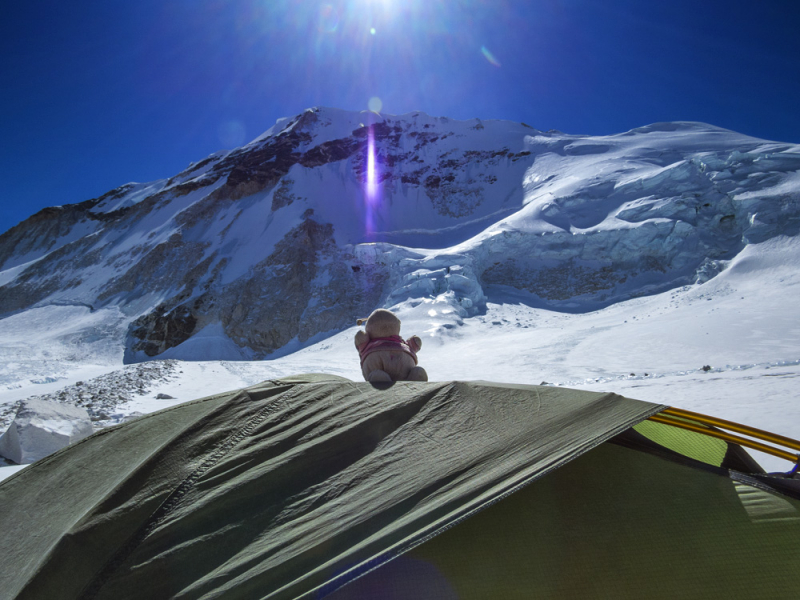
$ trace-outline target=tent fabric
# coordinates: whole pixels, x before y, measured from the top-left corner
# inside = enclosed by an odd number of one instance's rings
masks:
[[[752,474],[765,474],[763,469],[740,445],[692,431],[653,421],[643,421],[626,432],[624,436],[617,436],[615,443],[626,445],[635,449],[645,450],[650,453],[672,458],[684,457],[683,463],[697,466],[698,463],[723,469],[723,473],[728,470],[734,470]],[[692,423],[698,426],[713,429],[697,422]]]
[[[796,574],[800,559],[800,500],[765,491],[714,470],[675,461],[607,442],[408,553],[403,557],[334,592],[327,600],[352,600],[369,598],[431,600],[444,597],[462,600],[551,598],[574,600],[593,598],[668,600],[679,598],[746,600],[757,598],[792,600],[800,597]]]
[[[316,598],[436,536],[544,475],[573,460],[665,407],[613,395],[549,387],[470,382],[401,382],[381,388],[332,376],[309,375],[266,382],[252,387],[183,404],[98,433],[23,470],[0,484],[0,550],[5,566],[0,574],[0,588],[7,597],[23,599],[60,598]]]

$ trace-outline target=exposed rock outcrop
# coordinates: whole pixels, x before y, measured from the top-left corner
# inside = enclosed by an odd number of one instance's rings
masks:
[[[173,299],[174,305],[163,304],[133,322],[129,330],[129,347],[133,352],[152,357],[180,344],[209,323],[220,322],[225,332],[234,342],[253,351],[255,356],[264,356],[279,349],[294,339],[304,342],[316,334],[349,326],[355,315],[362,314],[380,302],[389,273],[382,265],[370,264],[358,265],[355,257],[335,245],[332,225],[318,223],[309,216],[276,244],[274,250],[266,259],[255,265],[247,276],[225,285],[218,281],[209,282],[206,291],[197,297],[185,301],[179,295]]]

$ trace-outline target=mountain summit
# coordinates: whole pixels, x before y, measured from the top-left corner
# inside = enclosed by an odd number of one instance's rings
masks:
[[[504,121],[457,121],[415,113],[398,116],[315,108],[279,122],[245,147],[209,156],[171,178],[143,184],[130,183],[83,203],[44,209],[0,236],[0,316],[52,304],[76,304],[117,313],[122,329],[110,328],[108,336],[124,336],[126,362],[156,358],[260,358],[349,326],[375,309],[411,299],[439,297],[463,318],[482,310],[496,285],[521,290],[531,302],[559,310],[584,311],[714,277],[747,245],[782,235],[796,235],[800,227],[800,146],[758,140],[698,122],[659,123],[616,135],[597,137],[569,135]]]

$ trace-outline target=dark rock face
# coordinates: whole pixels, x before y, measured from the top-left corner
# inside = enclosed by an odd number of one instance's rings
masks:
[[[176,185],[171,188],[171,194],[175,197],[183,196],[197,190],[213,185],[222,176],[219,174],[210,174]]]
[[[299,163],[305,167],[311,168],[346,159],[352,156],[362,148],[363,143],[350,138],[325,142],[311,149],[302,156]]]
[[[226,183],[215,192],[215,198],[237,200],[274,186],[289,170],[292,166],[300,162],[302,155],[298,148],[311,141],[312,137],[308,133],[294,129],[280,134],[253,148],[246,147],[232,153],[214,167],[213,171],[218,174],[227,173]]]
[[[292,204],[297,198],[291,191],[291,187],[294,183],[294,181],[285,177],[282,181],[280,186],[274,191],[271,209],[274,212],[284,207]]]
[[[185,179],[193,173],[214,162],[214,157],[207,157],[207,158],[192,164],[190,167],[168,180],[166,186],[169,187],[176,183],[178,180]]]
[[[188,308],[184,306],[177,307],[170,311],[164,311],[165,307],[161,305],[151,312],[133,322],[129,330],[129,335],[137,340],[132,347],[134,351],[142,351],[148,356],[153,357],[187,340],[194,332],[197,320]]]
[[[10,261],[13,256],[21,257],[31,252],[37,252],[54,250],[59,239],[67,235],[75,225],[88,218],[88,210],[96,204],[97,200],[91,200],[78,204],[44,208],[26,220],[0,235],[0,268],[6,268],[14,266],[20,261]]]
[[[200,276],[206,272],[213,260],[213,256],[203,258],[203,253],[209,243],[185,242],[179,234],[175,234],[166,242],[155,246],[145,252],[138,261],[125,271],[122,276],[114,278],[107,282],[97,299],[104,301],[116,296],[124,294],[130,299],[147,294],[153,290],[192,289]]]
[[[365,314],[378,303],[389,275],[388,270],[380,265],[353,265],[355,258],[334,245],[332,225],[315,222],[309,215],[300,225],[293,229],[277,244],[269,257],[257,264],[250,275],[225,286],[218,280],[205,283],[206,291],[194,299],[187,299],[188,289],[134,322],[128,332],[128,348],[151,357],[181,343],[209,323],[220,322],[225,333],[236,343],[253,351],[255,357],[263,357],[281,348],[294,339],[304,342],[317,333],[349,326],[359,314]],[[321,286],[320,279],[330,283]]]

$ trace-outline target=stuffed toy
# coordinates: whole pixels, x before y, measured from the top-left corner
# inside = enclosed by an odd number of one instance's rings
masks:
[[[418,366],[416,354],[421,348],[421,339],[415,335],[404,341],[400,336],[401,321],[389,310],[377,309],[366,319],[360,319],[356,322],[360,325],[366,322],[365,329],[357,332],[355,336],[355,344],[360,354],[362,371],[365,380],[373,383],[405,380],[414,381],[428,381],[427,373],[422,367]]]

